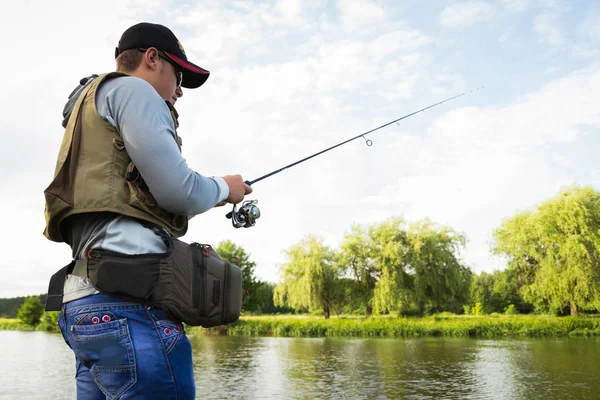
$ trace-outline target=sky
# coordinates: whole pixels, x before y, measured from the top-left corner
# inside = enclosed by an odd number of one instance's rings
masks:
[[[205,176],[240,174],[249,181],[330,146],[439,101],[466,92],[470,93],[366,136],[374,143],[369,148],[361,138],[255,184],[249,199],[257,199],[262,214],[255,227],[236,230],[225,216],[229,207],[216,208],[192,219],[184,241],[214,244],[229,239],[249,252],[259,279],[277,282],[279,266],[285,262],[285,250],[310,234],[320,236],[325,243],[336,249],[353,224],[373,224],[398,215],[411,222],[426,218],[464,234],[468,241],[460,259],[476,273],[505,268],[505,260],[491,254],[493,231],[514,214],[535,207],[569,185],[590,185],[600,190],[600,168],[596,157],[600,141],[600,3],[586,0],[414,1],[325,0],[233,1],[206,1],[106,0],[100,9],[97,2],[62,0],[60,9],[54,1],[3,2],[0,8],[0,35],[3,39],[3,55],[0,69],[5,95],[0,97],[2,141],[0,149],[0,218],[4,226],[0,233],[0,298],[45,293],[51,274],[71,261],[71,251],[67,244],[50,242],[44,236],[44,190],[51,181],[62,136],[62,110],[69,94],[84,75],[114,71],[114,49],[123,30],[140,21],[166,24],[181,41],[190,60],[212,72],[208,82],[197,90],[187,90],[177,104],[184,156],[192,169]]]

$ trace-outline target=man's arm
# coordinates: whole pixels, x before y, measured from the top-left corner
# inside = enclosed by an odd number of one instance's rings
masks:
[[[104,82],[97,94],[97,105],[100,115],[112,124],[122,136],[126,150],[148,186],[158,205],[170,212],[183,215],[195,215],[205,212],[230,196],[228,183],[223,178],[202,176],[190,168],[180,152],[175,140],[175,129],[168,107],[151,85],[142,79],[131,77],[121,77]]]

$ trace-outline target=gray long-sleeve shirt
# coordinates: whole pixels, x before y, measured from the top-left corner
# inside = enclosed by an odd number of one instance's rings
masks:
[[[96,94],[96,102],[99,115],[114,127],[124,140],[125,149],[147,184],[154,198],[161,207],[173,213],[192,216],[203,213],[228,197],[230,188],[221,177],[208,177],[201,175],[189,168],[175,141],[175,129],[169,108],[153,87],[143,79],[127,76],[112,79],[102,83]],[[166,250],[163,240],[135,219],[122,215],[107,213],[91,213],[73,216],[69,220],[67,240],[72,249],[74,259],[84,259],[89,249],[100,248],[126,254],[160,253]],[[96,293],[96,289],[84,278],[70,274],[65,284],[63,301],[67,302]],[[82,91],[78,90],[73,93],[66,106],[63,115],[68,118],[76,99]]]

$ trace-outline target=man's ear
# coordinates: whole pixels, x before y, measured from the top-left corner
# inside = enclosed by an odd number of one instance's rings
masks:
[[[143,58],[144,62],[151,70],[155,71],[158,67],[159,56],[158,51],[154,48],[150,48],[146,50],[146,51]]]

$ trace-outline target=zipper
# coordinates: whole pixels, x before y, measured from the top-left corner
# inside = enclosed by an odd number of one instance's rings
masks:
[[[146,259],[150,259],[154,260],[167,258],[170,254],[170,249],[163,253],[158,253],[138,254],[130,255],[114,252],[109,250],[97,249],[90,249],[87,254],[89,260],[90,259],[97,260],[103,258],[129,259],[135,260]]]
[[[199,270],[200,266],[199,259],[199,253],[198,244],[194,242],[194,246],[192,248],[193,277],[192,286],[192,297],[193,307],[199,307],[199,284],[200,286],[199,277]]]
[[[230,297],[229,282],[228,283],[230,272],[230,266],[229,262],[225,262],[224,276],[223,289],[224,293],[223,294],[223,304],[222,321],[223,325],[227,323],[227,318],[229,314],[229,301]]]
[[[198,307],[201,316],[206,318],[206,298],[207,294],[206,281],[207,267],[206,265],[209,254],[206,246],[195,242],[194,245],[197,249],[195,253],[194,270],[194,305]],[[202,262],[198,261],[199,252],[202,252]]]

